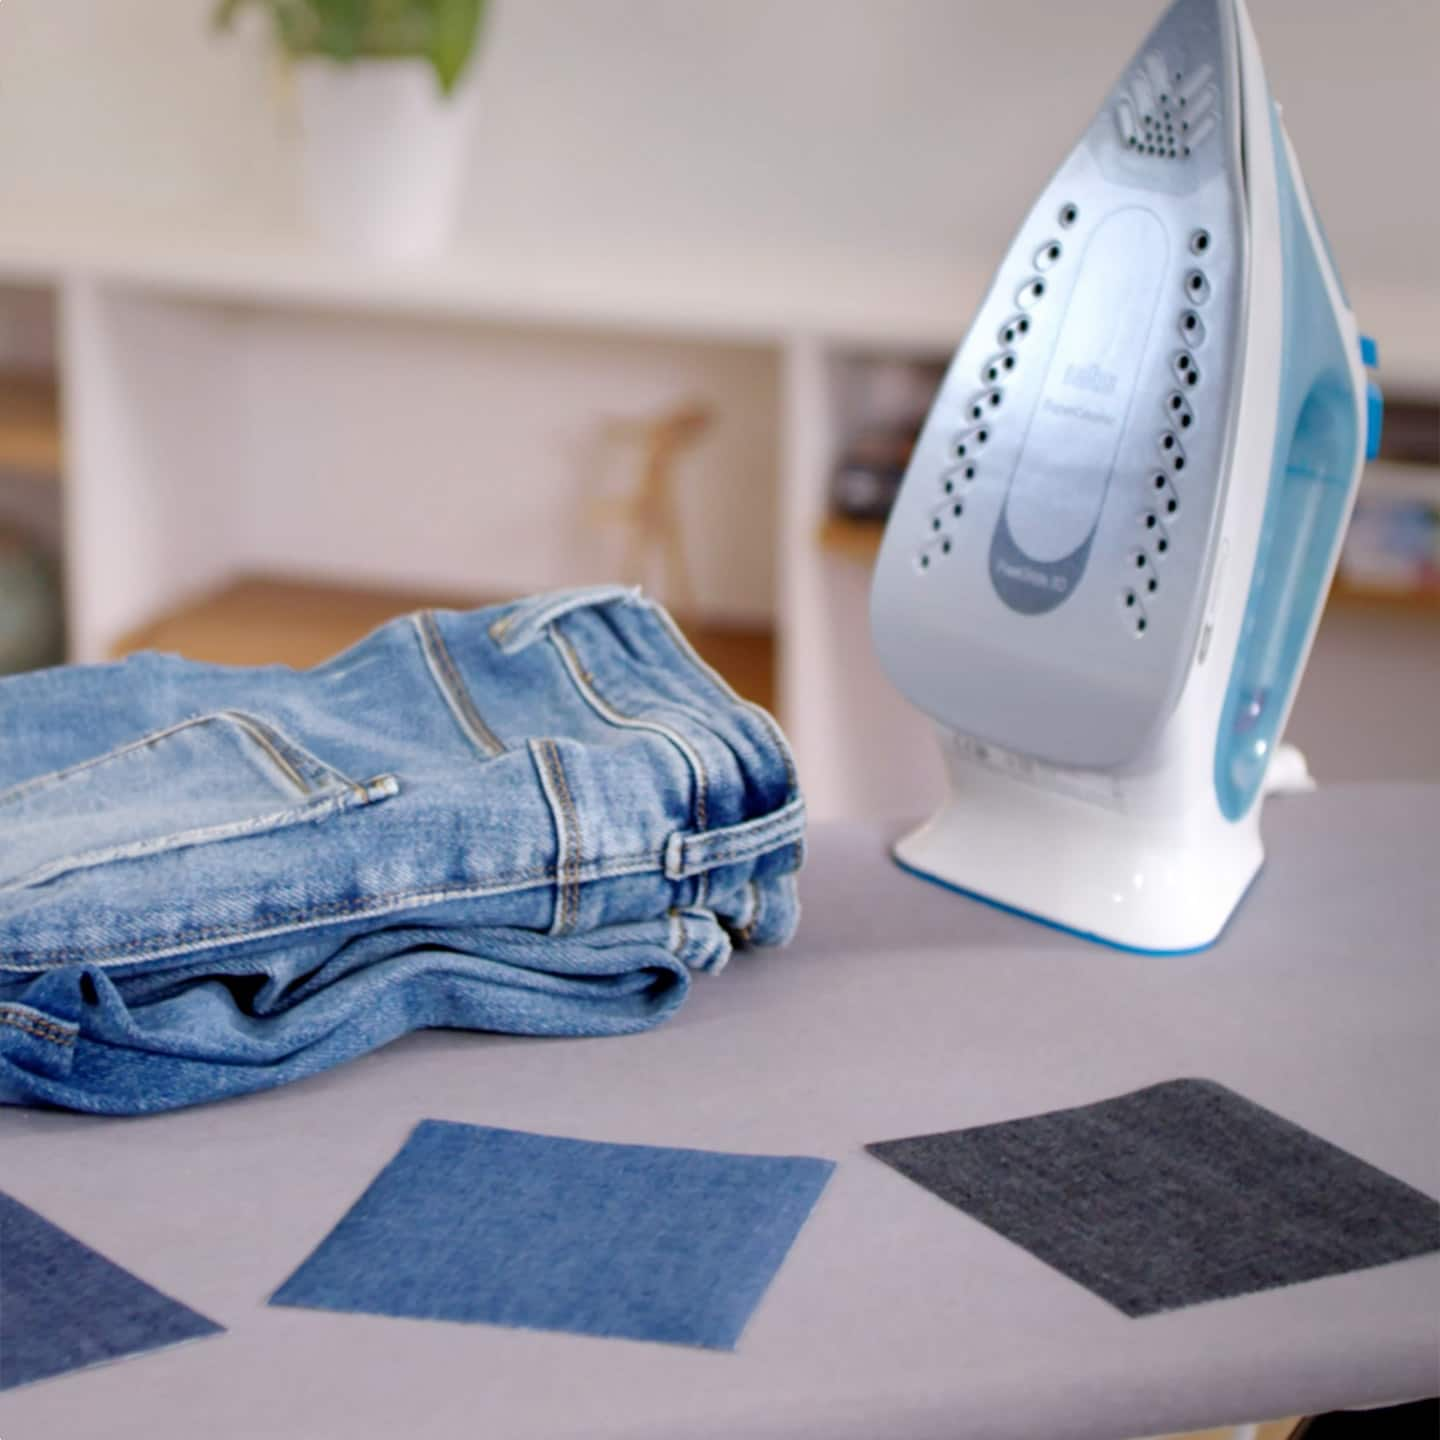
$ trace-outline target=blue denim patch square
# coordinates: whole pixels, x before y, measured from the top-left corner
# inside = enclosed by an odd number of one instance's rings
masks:
[[[224,1328],[151,1287],[6,1194],[0,1192],[0,1390],[217,1333]]]
[[[313,1253],[273,1296],[270,1303],[418,1318],[476,1322],[732,1349],[835,1168],[830,1161],[591,1142],[427,1119],[416,1127],[400,1151]]]

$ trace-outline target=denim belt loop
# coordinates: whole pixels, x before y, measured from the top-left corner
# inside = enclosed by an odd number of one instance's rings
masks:
[[[723,865],[741,862],[802,840],[805,826],[804,800],[797,796],[784,806],[763,816],[737,824],[700,832],[674,832],[667,839],[664,854],[664,870],[667,880],[678,881],[693,877]]]
[[[641,601],[642,593],[639,586],[609,583],[580,587],[541,594],[517,603],[490,624],[487,632],[503,653],[512,654],[522,651],[542,637],[553,623],[575,610],[597,607],[614,603],[634,604]]]

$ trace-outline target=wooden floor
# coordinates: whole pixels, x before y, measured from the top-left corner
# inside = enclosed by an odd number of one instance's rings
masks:
[[[243,579],[132,632],[115,648],[118,656],[144,649],[171,652],[214,663],[241,665],[283,664],[299,668],[311,666],[342,650],[390,618],[422,608],[464,608],[489,603],[484,597],[346,587],[283,579],[256,577]],[[741,694],[769,709],[774,709],[774,637],[770,631],[685,622],[681,625],[700,654]]]
[[[58,476],[62,460],[60,423],[56,385],[50,377],[0,373],[0,467],[53,477]]]

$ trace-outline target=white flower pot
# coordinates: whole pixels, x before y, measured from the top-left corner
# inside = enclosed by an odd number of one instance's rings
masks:
[[[432,67],[422,60],[365,59],[343,64],[315,57],[298,63],[302,201],[307,224],[329,243],[355,253],[393,259],[423,258],[444,250],[453,238],[462,192],[476,85],[468,74],[448,97],[441,93]]]

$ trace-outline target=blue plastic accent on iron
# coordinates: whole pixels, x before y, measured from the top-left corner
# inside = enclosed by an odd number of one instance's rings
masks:
[[[1377,459],[1380,448],[1383,425],[1383,394],[1377,382],[1372,378],[1367,380],[1366,407],[1366,460]],[[1378,344],[1374,338],[1363,334],[1359,337],[1362,364],[1371,369],[1379,368]]]
[[[1224,936],[1244,902],[1253,889],[1254,877],[1217,935],[1205,943],[1195,946],[1171,949],[1159,949],[1134,946],[1111,940],[1095,933],[1069,926],[1040,914],[1011,905],[939,877],[906,862],[892,849],[892,857],[897,867],[916,878],[994,909],[1111,950],[1123,953],[1159,957],[1194,955],[1209,950]]]
[[[1379,385],[1371,379],[1367,384],[1366,460],[1373,460],[1379,455],[1383,426],[1383,396]]]
[[[1252,583],[1217,738],[1214,777],[1220,811],[1232,822],[1246,815],[1258,796],[1297,678],[1317,612],[1325,599],[1336,546],[1348,511],[1359,448],[1358,407],[1347,350],[1302,213],[1277,116],[1272,109],[1272,136],[1277,172],[1283,280],[1283,350],[1276,443]]]

